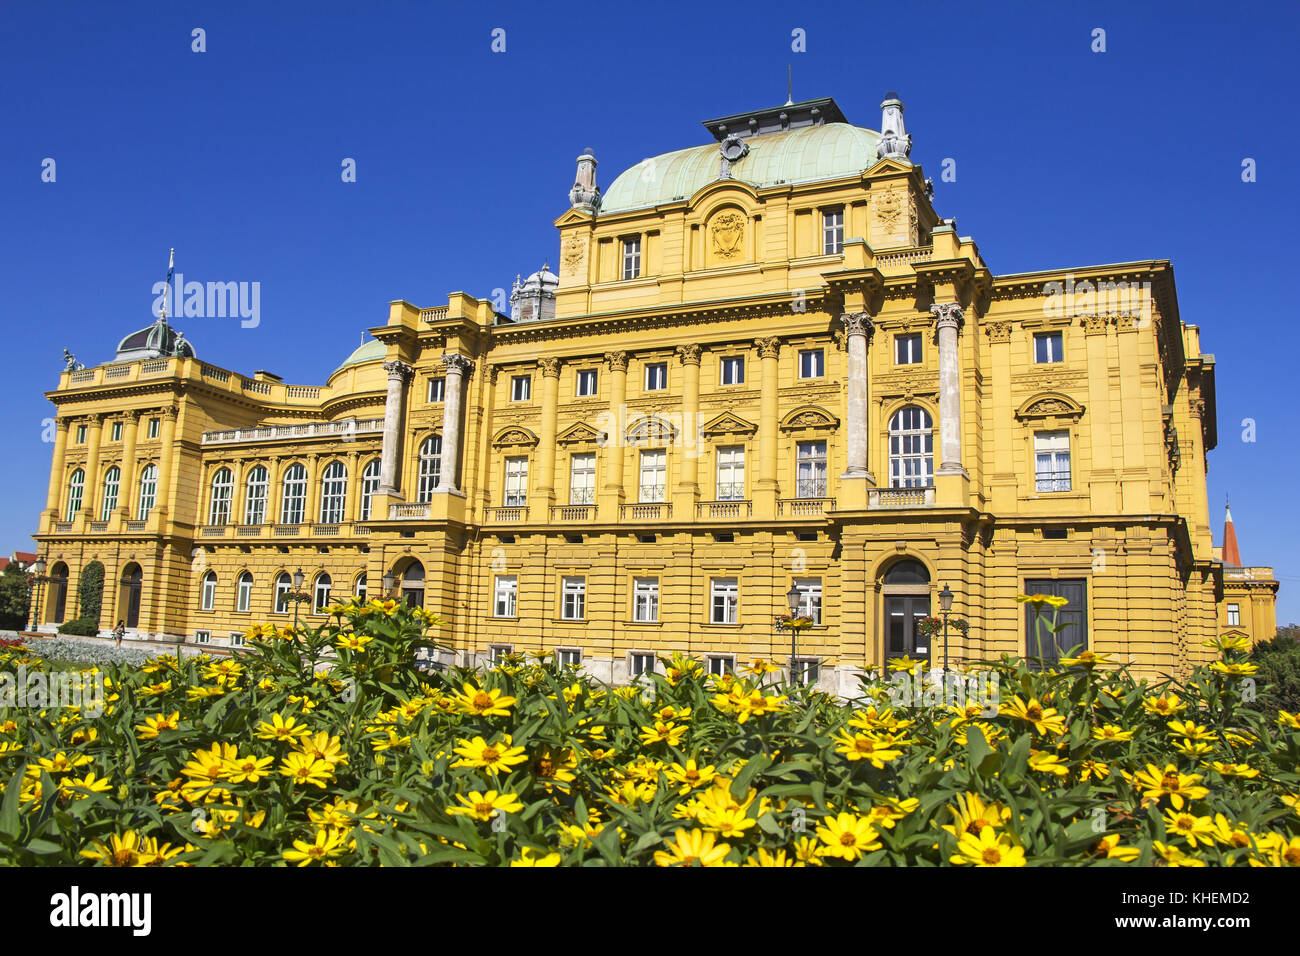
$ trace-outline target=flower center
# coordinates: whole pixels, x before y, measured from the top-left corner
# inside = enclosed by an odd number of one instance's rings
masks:
[[[1041,719],[1043,715],[1042,708],[1035,704],[1036,705],[1031,705],[1026,709],[1026,713],[1029,718],[1036,721]]]
[[[491,696],[484,692],[480,691],[475,696],[473,700],[473,706],[477,709],[485,709],[491,706],[492,702]]]
[[[841,834],[839,840],[842,845],[847,847],[856,845],[856,836],[852,833],[845,832]]]
[[[500,753],[493,747],[486,747],[482,752],[482,760],[485,762],[494,762],[499,759]]]
[[[1001,858],[1001,854],[999,849],[995,847],[987,847],[982,852],[982,861],[987,864],[994,865],[1000,862]]]

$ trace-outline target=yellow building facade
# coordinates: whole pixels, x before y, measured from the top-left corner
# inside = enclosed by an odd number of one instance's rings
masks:
[[[320,386],[206,365],[163,319],[122,342],[114,362],[66,370],[52,393],[58,421],[47,504],[36,536],[52,580],[34,616],[44,631],[78,615],[78,581],[92,561],[104,566],[103,629],[121,619],[138,638],[227,644],[252,623],[293,616],[281,598],[299,569],[312,600],[298,611],[314,625],[331,599],[385,590],[435,610],[445,619],[446,662],[473,663],[506,651],[555,654],[619,683],[673,650],[709,659],[714,670],[751,658],[797,659],[825,689],[851,693],[858,675],[902,654],[944,663],[943,643],[920,627],[946,585],[969,632],[949,631],[950,661],[1036,651],[1021,592],[1067,596],[1062,649],[1080,644],[1157,673],[1180,670],[1210,654],[1200,643],[1219,634],[1225,574],[1213,551],[1205,481],[1206,455],[1216,444],[1214,360],[1180,316],[1171,264],[1158,260],[1006,275],[992,273],[975,242],[936,212],[895,95],[886,95],[878,131],[850,125],[829,98],[705,121],[712,142],[659,155],[620,173],[602,193],[590,150],[579,157],[568,209],[558,220],[558,266],[516,281],[509,315],[464,292],[433,308],[393,301],[386,322]],[[777,623],[792,588],[812,624],[793,640]]]

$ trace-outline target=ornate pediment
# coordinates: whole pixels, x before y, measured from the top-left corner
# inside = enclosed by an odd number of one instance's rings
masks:
[[[836,430],[839,425],[839,419],[820,407],[812,406],[805,406],[788,413],[780,423],[780,429],[785,433],[798,432],[828,432]]]
[[[507,426],[497,433],[492,442],[492,446],[497,449],[509,448],[513,449],[535,447],[539,441],[537,435],[530,430],[519,426]]]
[[[671,444],[675,441],[678,431],[668,420],[655,415],[648,415],[637,420],[628,427],[626,434],[627,444],[633,447],[647,445]]]
[[[706,438],[733,437],[741,436],[746,437],[752,436],[757,430],[757,426],[730,412],[725,412],[701,427],[700,434]]]
[[[1039,393],[1023,404],[1015,414],[1018,419],[1033,419],[1058,418],[1076,420],[1082,416],[1084,408],[1066,395],[1055,392]]]
[[[603,446],[607,439],[607,433],[598,430],[582,422],[570,426],[557,435],[556,440],[557,444],[565,446],[590,444]]]

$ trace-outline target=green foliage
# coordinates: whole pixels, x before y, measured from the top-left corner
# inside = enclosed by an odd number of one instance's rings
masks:
[[[81,573],[78,587],[80,614],[81,619],[98,627],[102,604],[105,572],[103,564],[97,561],[93,561],[84,567]],[[64,633],[78,633],[68,631]]]
[[[1281,709],[1293,713],[1300,711],[1300,641],[1283,627],[1274,639],[1256,644],[1250,656],[1250,661],[1259,667],[1255,676],[1259,689],[1259,695],[1253,706],[1266,716],[1272,719]]]
[[[79,636],[94,636],[98,634],[99,628],[98,623],[84,618],[66,621],[58,627],[58,633]]]
[[[22,570],[12,562],[0,576],[0,629],[9,629],[20,630],[25,628],[29,618],[31,590],[27,582],[28,572]]]

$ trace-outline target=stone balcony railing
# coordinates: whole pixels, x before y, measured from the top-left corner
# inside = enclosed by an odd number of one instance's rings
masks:
[[[901,509],[933,506],[935,502],[935,490],[933,486],[928,487],[875,489],[870,490],[868,494],[868,508],[873,509]]]
[[[202,444],[210,445],[249,442],[270,442],[324,438],[345,438],[356,435],[382,433],[384,422],[383,418],[365,419],[350,418],[331,422],[316,422],[288,425],[279,425],[204,432],[202,436]]]
[[[430,504],[426,502],[399,502],[389,504],[389,511],[388,516],[389,520],[410,519],[427,519],[430,514]]]
[[[659,521],[672,519],[672,504],[665,502],[642,502],[619,505],[619,512],[620,520],[647,521]]]
[[[569,505],[555,505],[550,507],[550,516],[552,521],[559,522],[582,522],[594,520],[596,512],[595,504],[571,504]]]
[[[835,502],[834,498],[813,498],[777,499],[777,517],[814,517],[823,515],[833,511]]]
[[[702,501],[697,503],[696,511],[698,520],[735,520],[752,517],[752,501],[745,499],[730,499],[726,500]]]
[[[287,538],[330,537],[345,537],[370,534],[370,527],[351,522],[323,523],[304,522],[296,524],[243,524],[203,525],[197,530],[200,538],[226,538],[233,537],[242,539],[266,537]]]

